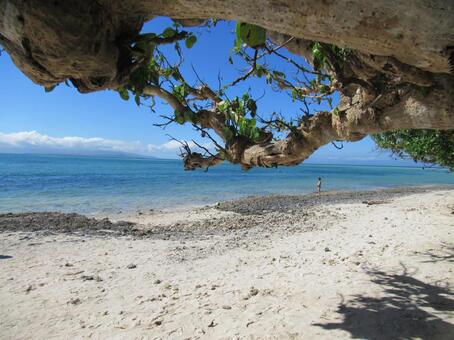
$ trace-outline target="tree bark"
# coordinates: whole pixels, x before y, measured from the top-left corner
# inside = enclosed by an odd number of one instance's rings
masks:
[[[127,1],[137,13],[168,16],[174,18],[207,18],[214,17],[251,23],[261,26],[267,29],[300,38],[348,47],[365,53],[384,56],[394,56],[403,63],[436,73],[449,73],[452,68],[448,61],[449,54],[452,50],[454,41],[454,2],[450,0],[411,0],[340,0],[251,0],[247,1],[219,0],[142,1]]]
[[[144,21],[159,15],[180,19],[208,18],[212,17],[254,23],[267,29],[300,38],[334,44],[377,56],[392,56],[404,64],[434,73],[450,73],[454,69],[454,2],[450,0],[414,0],[410,3],[406,0],[257,0],[244,1],[224,0],[190,0],[168,1],[134,0],[67,0],[63,1],[37,0],[0,0],[0,40],[19,68],[36,83],[49,86],[67,79],[73,79],[80,84],[80,91],[91,91],[111,87],[122,80],[127,70],[123,69],[124,47],[140,29]]]
[[[309,47],[313,41],[333,44],[353,50],[343,70],[331,69],[333,77],[338,81],[341,98],[338,114],[322,112],[302,123],[298,130],[279,142],[265,138],[262,142],[252,143],[239,140],[227,146],[229,160],[240,164],[245,168],[258,166],[294,165],[304,160],[319,147],[334,140],[358,140],[368,134],[404,128],[425,129],[454,129],[454,0],[255,0],[245,1],[223,0],[178,0],[174,1],[154,0],[0,0],[0,41],[18,68],[36,83],[49,87],[68,79],[82,92],[115,89],[127,83],[131,70],[129,61],[130,46],[145,21],[160,15],[171,17],[189,25],[198,24],[200,19],[217,18],[252,23],[266,28],[270,37],[276,41],[296,37],[286,48],[311,60]],[[201,112],[197,123],[221,134],[224,118],[214,110]],[[149,94],[161,96],[177,110],[180,104],[171,94],[160,88],[147,88]],[[191,166],[218,164],[221,160],[216,154],[206,161],[197,154]]]
[[[346,111],[338,115],[328,112],[320,112],[299,127],[299,133],[293,133],[283,140],[275,141],[262,145],[254,145],[245,149],[242,155],[241,163],[244,168],[259,166],[271,167],[281,165],[287,166],[299,164],[309,157],[320,147],[333,141],[357,141],[369,134],[401,129],[434,129],[445,130],[454,128],[454,83],[450,82],[446,88],[435,89],[427,95],[412,89],[394,105],[378,109],[374,107],[365,108],[353,106]]]

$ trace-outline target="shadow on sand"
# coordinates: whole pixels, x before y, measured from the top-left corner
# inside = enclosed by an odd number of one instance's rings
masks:
[[[371,281],[383,287],[383,297],[372,297],[364,295],[358,295],[349,301],[342,301],[338,307],[338,313],[343,316],[343,322],[335,323],[318,324],[316,325],[328,330],[344,330],[350,333],[352,338],[371,339],[454,339],[454,324],[444,321],[439,314],[450,315],[454,312],[454,294],[449,288],[447,284],[437,283],[433,285],[425,283],[411,276],[404,267],[404,274],[387,273],[383,271],[370,271]]]
[[[454,245],[446,243],[442,243],[440,247],[437,249],[432,249],[422,254],[429,258],[423,262],[429,262],[433,263],[442,261],[454,263]]]

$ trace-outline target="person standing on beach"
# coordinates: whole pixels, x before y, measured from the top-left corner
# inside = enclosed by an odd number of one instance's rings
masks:
[[[317,193],[320,194],[321,192],[321,177],[318,177],[317,183],[316,185],[317,189]]]

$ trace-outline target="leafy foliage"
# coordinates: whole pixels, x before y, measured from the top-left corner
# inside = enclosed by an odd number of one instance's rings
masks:
[[[318,70],[322,70],[326,65],[329,59],[332,63],[336,63],[336,67],[341,67],[346,59],[349,53],[348,49],[338,47],[338,46],[319,43],[320,42],[316,42],[312,44],[312,48],[311,53],[312,51],[314,69]]]
[[[260,130],[257,126],[257,120],[255,119],[257,108],[256,102],[246,93],[241,98],[235,97],[232,101],[228,100],[224,100],[218,104],[218,109],[223,112],[228,116],[228,128],[223,132],[227,141],[231,140],[236,136],[243,136],[255,141],[260,137]]]
[[[185,42],[185,46],[189,49],[193,47],[193,46],[196,42],[197,40],[196,36],[192,35],[187,38],[186,38]]]
[[[252,48],[257,48],[265,46],[266,36],[266,31],[264,28],[251,24],[246,23],[238,22],[236,26],[236,46],[238,50],[243,43]]]
[[[451,171],[454,170],[454,130],[441,131],[431,130],[397,130],[399,131],[386,132],[381,134],[373,135],[372,137],[379,147],[384,149],[388,149],[401,158],[411,158],[416,161],[427,163],[437,164],[448,167]]]

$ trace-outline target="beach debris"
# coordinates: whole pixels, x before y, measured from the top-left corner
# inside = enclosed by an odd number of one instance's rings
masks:
[[[71,267],[74,265],[68,262],[67,263],[66,262],[64,266],[67,267]]]
[[[94,281],[96,279],[95,275],[82,275],[81,278],[84,281]],[[101,281],[103,280],[99,278],[99,281]]]
[[[207,326],[211,328],[212,327],[214,327],[218,324],[214,322],[216,321],[212,320],[210,324]]]
[[[232,307],[228,305],[224,305],[223,304],[222,309],[229,310],[233,309],[232,308]]]
[[[365,200],[367,201],[363,201],[362,203],[368,205],[368,206],[372,205],[376,205],[389,203],[389,201],[383,200]]]
[[[329,247],[325,247],[324,251],[327,252],[331,252],[331,249]]]
[[[73,213],[47,212],[24,212],[26,213],[8,214],[0,214],[0,231],[32,231],[49,230],[61,232],[83,232],[88,234],[99,233],[103,234],[106,229],[117,234],[134,233],[136,228],[134,223],[125,221],[111,222],[108,218],[100,219],[91,218],[79,214]],[[28,245],[36,245],[39,243],[30,243]],[[84,242],[85,240],[79,241]]]
[[[83,281],[89,281],[94,280],[94,276],[92,275],[82,275],[81,278]]]
[[[100,282],[104,280],[98,275],[82,275],[81,278],[84,281],[93,281]]]
[[[157,278],[154,282],[154,284],[158,284],[162,283],[162,280],[158,279]]]
[[[31,291],[35,289],[33,286],[34,285],[30,285],[26,288],[25,293],[27,294]]]
[[[78,305],[82,303],[81,299],[79,298],[71,298],[67,303],[67,304]]]
[[[84,270],[80,270],[80,271],[67,273],[64,275],[68,276],[71,276],[80,274],[84,272]]]
[[[251,287],[249,293],[242,299],[247,300],[251,298],[251,297],[256,296],[259,292],[259,290],[257,288],[253,287]]]
[[[137,265],[133,263],[132,263],[128,265],[127,268],[128,269],[133,269],[137,267]]]

